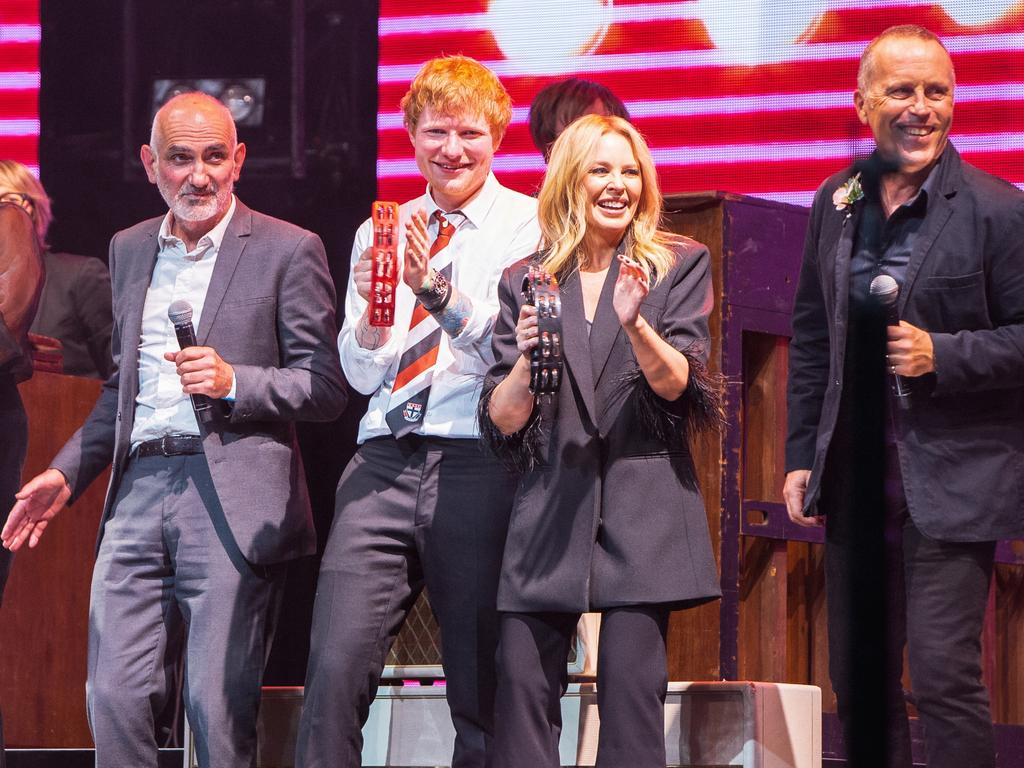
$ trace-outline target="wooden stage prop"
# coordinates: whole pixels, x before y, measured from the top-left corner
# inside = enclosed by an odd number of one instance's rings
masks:
[[[806,209],[723,193],[669,195],[665,213],[670,228],[707,244],[712,252],[715,306],[712,318],[711,368],[727,376],[725,424],[719,434],[693,447],[721,576],[723,600],[673,615],[669,640],[670,681],[748,680],[816,685],[822,689],[824,757],[838,756],[840,745],[833,692],[828,681],[822,531],[791,525],[782,500],[787,352],[791,309],[808,213]],[[94,541],[106,481],[101,480],[49,530],[39,550],[17,555],[0,618],[0,693],[9,745],[56,748],[90,745],[84,710],[87,602]],[[986,682],[991,690],[1000,766],[1024,765],[1024,548],[1018,543],[1001,543],[983,640]],[[100,384],[53,374],[39,374],[22,388],[32,426],[26,477],[38,472],[89,412]],[[390,662],[408,668],[436,662],[435,628],[424,600],[396,643]]]
[[[110,472],[105,472],[72,507],[65,509],[48,528],[37,549],[22,548],[15,557],[0,613],[0,705],[4,714],[4,728],[7,747],[70,748],[93,746],[85,712],[85,694],[88,603],[97,529]],[[50,460],[88,416],[99,394],[100,381],[39,371],[19,388],[28,414],[30,438],[23,476],[25,481],[46,468]]]

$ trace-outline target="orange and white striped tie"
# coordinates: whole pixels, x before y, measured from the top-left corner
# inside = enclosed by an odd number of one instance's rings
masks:
[[[422,423],[426,410],[435,364],[437,360],[443,331],[427,310],[417,301],[410,322],[409,330],[392,390],[386,422],[395,438],[399,438],[413,431]],[[431,246],[429,255],[432,262],[435,256],[443,251],[449,243],[456,229],[439,210],[435,214],[439,225],[438,234]],[[452,263],[450,257],[442,267],[438,262],[430,265],[451,282]]]

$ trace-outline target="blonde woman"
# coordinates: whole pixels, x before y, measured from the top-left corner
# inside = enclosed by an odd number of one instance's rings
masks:
[[[597,676],[601,726],[597,766],[664,767],[663,709],[667,676],[665,641],[669,612],[719,597],[718,579],[703,506],[687,444],[688,429],[712,423],[718,415],[715,388],[704,367],[712,296],[708,251],[701,244],[658,230],[662,201],[650,152],[638,132],[622,118],[591,115],[575,121],[555,142],[538,206],[545,250],[506,270],[499,286],[500,309],[493,338],[495,362],[486,379],[480,413],[482,431],[496,452],[526,468],[516,493],[504,557],[498,602],[501,612],[495,766],[559,766],[560,697],[566,686],[566,663],[571,635],[581,612],[598,611],[603,615]],[[531,262],[556,275],[561,286],[565,378],[556,397],[536,403],[529,389],[529,352],[538,345],[536,309],[523,303],[519,287]]]

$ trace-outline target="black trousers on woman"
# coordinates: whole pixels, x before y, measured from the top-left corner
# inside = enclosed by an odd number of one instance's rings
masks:
[[[666,764],[664,732],[664,705],[668,680],[666,646],[669,609],[661,605],[620,607],[603,611],[599,644],[597,694],[601,723],[596,768],[663,768]],[[557,768],[560,764],[558,746],[561,729],[560,699],[567,687],[567,661],[572,638],[580,613],[503,613],[501,619],[498,658],[499,674],[495,724],[494,768]]]

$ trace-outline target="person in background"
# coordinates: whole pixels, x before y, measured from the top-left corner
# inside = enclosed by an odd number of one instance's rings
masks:
[[[596,82],[579,78],[568,78],[550,84],[538,92],[531,103],[529,118],[530,133],[535,146],[543,153],[546,164],[549,159],[551,146],[566,127],[580,117],[590,114],[621,117],[626,120],[630,119],[627,109],[621,100],[608,88]],[[582,649],[582,659],[579,667],[582,674],[588,676],[596,674],[600,632],[600,614],[589,612],[582,615],[578,624],[577,633]]]
[[[0,195],[0,437],[0,524],[6,521],[7,514],[15,502],[15,494],[21,483],[21,474],[27,448],[28,436],[27,418],[18,390],[18,384],[32,376],[32,364],[27,335],[44,281],[44,268],[34,227],[21,201],[13,194]],[[0,605],[14,554],[6,549],[0,549]],[[0,768],[5,765],[2,714],[0,714]],[[9,659],[5,663],[16,663]]]
[[[29,331],[59,340],[62,345],[63,370],[65,374],[104,379],[110,375],[112,368],[110,345],[113,320],[111,306],[111,289],[109,272],[102,260],[79,255],[52,251],[48,246],[47,236],[52,219],[51,201],[41,183],[24,165],[12,160],[0,160],[0,200],[7,198],[24,208],[32,218],[39,241],[43,249],[46,277],[36,317]]]
[[[502,768],[557,768],[561,722],[559,701],[567,686],[566,659],[572,634],[583,611],[602,612],[597,684],[601,726],[596,764],[603,768],[663,768],[666,764],[664,713],[667,679],[666,636],[670,610],[698,605],[721,596],[706,516],[688,447],[690,431],[718,423],[718,389],[705,368],[713,297],[708,249],[696,242],[658,229],[662,201],[650,152],[639,133],[623,118],[590,115],[573,122],[556,141],[538,203],[544,249],[504,271],[498,290],[500,309],[493,337],[495,363],[486,377],[479,411],[482,431],[494,453],[529,466],[515,492],[498,596],[501,621],[495,766]],[[539,344],[537,309],[524,303],[520,288],[531,265],[555,276],[560,284],[564,373],[556,396],[536,398],[530,391],[530,352]]]
[[[853,107],[876,141],[872,157],[825,180],[815,196],[794,303],[789,360],[785,498],[790,518],[799,525],[824,525],[830,673],[848,750],[877,749],[872,765],[910,768],[911,743],[902,676],[906,645],[915,705],[924,728],[928,768],[994,768],[994,733],[982,672],[980,639],[992,574],[996,541],[1024,535],[1024,192],[962,160],[949,138],[954,108],[955,75],[952,59],[940,40],[926,28],[909,25],[887,29],[867,46],[860,61]],[[870,285],[881,276],[898,290],[898,324],[887,324]],[[861,584],[875,573],[882,577],[867,601],[882,618],[881,630],[865,642],[861,628],[869,610]],[[860,697],[864,675],[881,674],[873,700]],[[865,445],[866,421],[878,416],[877,439]],[[857,503],[864,486],[877,486],[873,504]],[[857,667],[865,657],[878,659],[871,670]],[[889,391],[898,378],[906,397]]]
[[[339,481],[334,519],[320,567],[296,763],[299,768],[352,767],[361,765],[362,733],[390,647],[424,586],[440,628],[447,701],[455,731],[452,768],[484,768],[491,765],[497,631],[496,591],[515,476],[481,449],[475,413],[483,378],[492,360],[491,333],[497,308],[496,287],[502,270],[534,250],[539,240],[534,199],[501,186],[490,169],[511,117],[511,100],[493,72],[469,57],[453,56],[429,60],[415,77],[401,104],[412,149],[425,183],[424,194],[400,206],[397,249],[402,278],[396,289],[394,327],[372,327],[369,313],[372,225],[368,220],[356,233],[339,345],[342,365],[351,387],[372,397],[358,433],[359,448]]]
[[[620,117],[629,121],[630,116],[623,102],[606,87],[596,82],[579,78],[570,78],[547,85],[538,92],[531,103],[529,115],[529,127],[533,143],[544,156],[546,163],[549,157],[552,144],[567,126],[582,115],[593,114]]]
[[[335,295],[323,245],[317,235],[247,208],[232,192],[247,154],[227,107],[204,93],[187,93],[172,98],[155,113],[150,141],[139,150],[144,170],[167,204],[168,212],[115,234],[109,247],[116,329],[112,346],[115,365],[91,414],[44,471],[24,485],[0,537],[5,547],[35,546],[66,503],[78,498],[107,465],[114,464],[100,525],[90,602],[87,703],[98,768],[156,768],[159,757],[153,722],[173,689],[180,657],[185,654],[184,703],[201,768],[252,768],[256,762],[257,717],[265,662],[272,643],[288,562],[316,551],[316,536],[294,423],[336,419],[348,399],[335,347]],[[168,310],[187,302],[198,343],[181,348]],[[210,418],[199,418],[189,396],[208,399]]]

